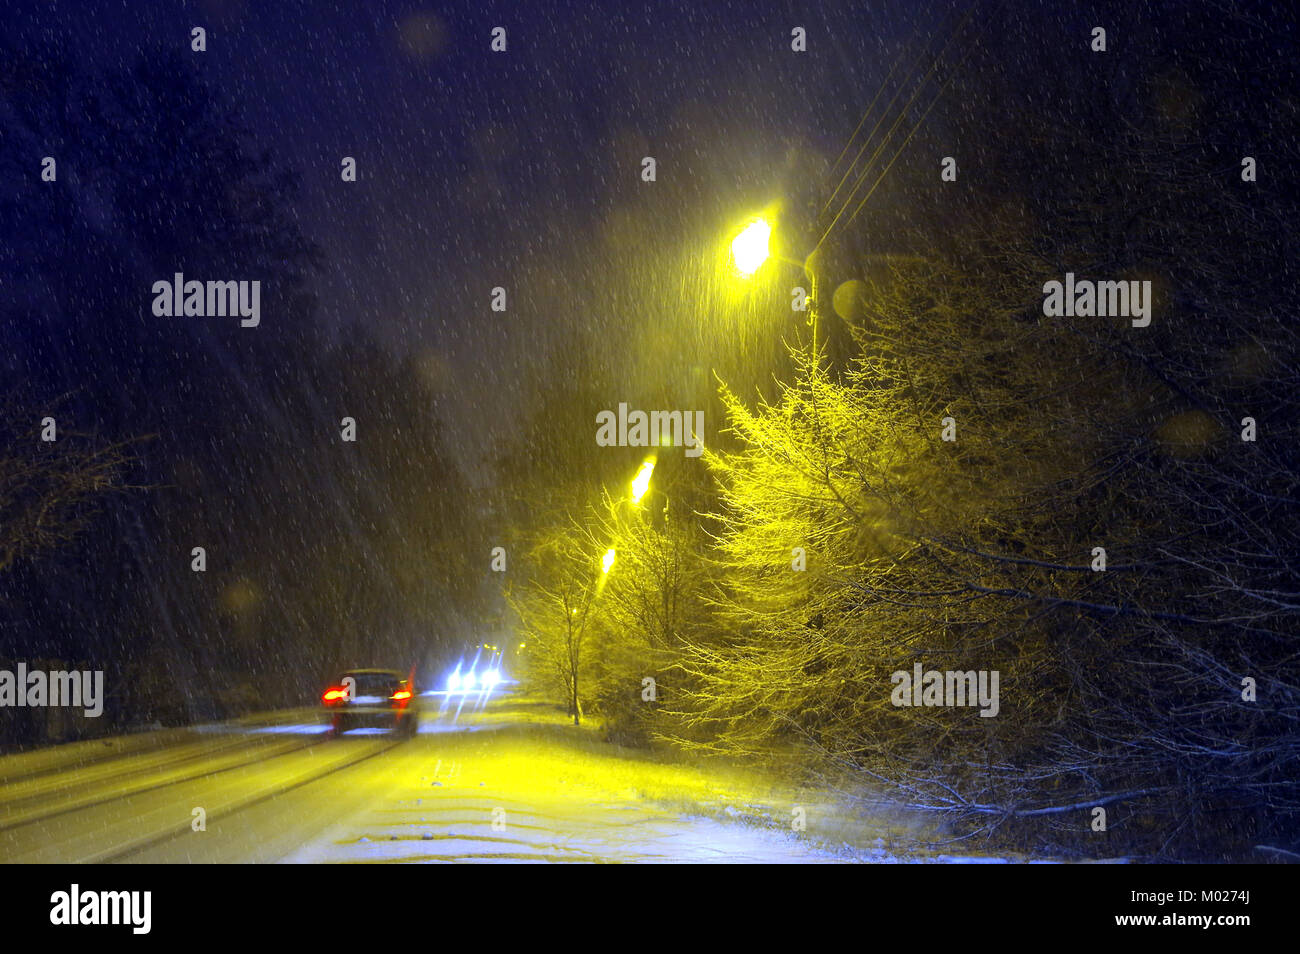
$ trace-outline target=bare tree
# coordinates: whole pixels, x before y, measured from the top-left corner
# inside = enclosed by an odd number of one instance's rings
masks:
[[[603,625],[595,606],[606,583],[601,561],[604,551],[590,531],[573,520],[544,533],[528,552],[529,582],[507,593],[507,599],[518,620],[520,637],[526,642],[525,661],[532,683],[543,691],[560,691],[575,726],[581,722],[592,633]]]
[[[130,459],[127,443],[104,443],[89,435],[58,429],[57,419],[10,399],[0,412],[0,573],[19,562],[34,559],[63,547],[84,531],[109,494],[124,489],[124,473]]]

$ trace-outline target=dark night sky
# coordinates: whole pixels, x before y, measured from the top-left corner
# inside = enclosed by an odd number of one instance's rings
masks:
[[[612,4],[453,4],[282,2],[258,4],[224,0],[188,4],[129,0],[98,4],[51,4],[10,19],[17,34],[60,38],[79,60],[114,67],[164,45],[188,52],[190,27],[207,28],[208,52],[193,55],[201,72],[279,162],[301,173],[304,190],[299,212],[308,234],[324,246],[328,260],[316,283],[324,335],[355,320],[401,350],[428,349],[465,401],[477,402],[511,376],[511,357],[526,359],[537,345],[487,316],[487,290],[497,283],[520,289],[526,273],[575,268],[574,250],[589,246],[600,225],[638,188],[639,157],[649,153],[659,158],[663,213],[644,223],[647,239],[673,243],[681,205],[704,193],[737,210],[787,190],[791,147],[834,158],[903,42],[917,27],[929,34],[946,20],[943,5],[908,14],[909,4],[872,5],[881,12],[855,12],[839,4],[757,12],[751,3],[677,3],[619,8]],[[809,28],[812,52],[800,58],[788,53],[789,29],[796,24]],[[488,52],[489,30],[499,24],[510,31],[507,55]],[[340,183],[339,162],[345,154],[358,158],[360,182]]]
[[[427,293],[444,299],[448,270],[467,256],[496,266],[542,250],[544,222],[562,216],[568,229],[599,217],[617,196],[617,178],[637,170],[615,168],[619,137],[634,136],[649,143],[687,138],[679,127],[688,106],[716,112],[718,119],[754,127],[775,143],[794,133],[832,149],[851,127],[857,101],[821,106],[836,87],[866,89],[880,62],[843,48],[795,62],[783,54],[789,14],[755,17],[747,4],[666,4],[653,14],[627,15],[580,4],[500,5],[499,13],[476,2],[425,7],[408,3],[335,4],[282,2],[273,4],[126,2],[26,18],[23,28],[56,31],[82,57],[123,62],[168,42],[186,49],[193,24],[209,29],[209,52],[195,57],[205,75],[239,111],[256,136],[301,173],[308,191],[303,216],[332,253],[334,276],[321,286],[327,314],[426,320]],[[903,29],[902,18],[878,16],[858,32],[882,47]],[[344,154],[359,158],[363,188],[345,189],[338,180],[338,159]],[[489,30],[498,23],[510,29],[510,51],[500,57],[487,52]],[[689,131],[701,155],[710,146],[709,130]],[[482,229],[482,218],[497,211],[501,228]],[[501,205],[498,210],[482,208],[488,194]]]
[[[960,3],[758,4],[720,0],[642,5],[579,3],[365,3],[124,0],[110,3],[32,4],[5,24],[17,38],[58,39],[80,60],[112,67],[164,46],[193,57],[202,75],[235,110],[257,141],[302,177],[301,221],[327,255],[316,283],[322,337],[354,322],[430,368],[448,399],[441,412],[462,435],[508,413],[516,396],[508,383],[546,347],[546,325],[571,318],[556,311],[583,308],[598,326],[609,288],[627,270],[606,237],[629,216],[646,250],[683,247],[775,198],[807,204],[826,197],[834,180],[825,174],[906,43],[943,37],[968,6]],[[1086,37],[1092,22],[1111,22],[1115,54],[1106,67],[1122,78],[1135,47],[1148,52],[1159,46],[1159,17],[1147,6],[1024,4],[981,4],[967,35],[988,46],[973,62],[1021,74],[1025,96],[1037,97],[1044,57],[1087,96]],[[961,148],[962,91],[958,83],[928,121],[927,133],[949,148]],[[508,321],[487,310],[489,288],[505,285],[514,297]],[[657,156],[660,176],[651,199],[637,176],[641,155]],[[793,24],[809,29],[809,52],[796,57],[788,49]],[[209,30],[207,53],[189,53],[189,29],[198,24]],[[489,31],[499,24],[509,29],[509,52],[489,52]],[[358,159],[360,182],[341,183],[338,164],[344,155]],[[909,164],[928,156],[921,136],[892,177],[905,178]],[[557,276],[563,291],[545,296],[536,288]],[[997,170],[985,169],[982,188],[993,188]]]

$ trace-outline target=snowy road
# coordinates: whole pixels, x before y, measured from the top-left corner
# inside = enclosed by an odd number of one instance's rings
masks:
[[[811,862],[838,860],[787,832],[685,814],[645,797],[640,785],[654,783],[650,776],[673,768],[658,766],[597,742],[557,720],[542,723],[496,722],[494,717],[527,716],[524,710],[503,707],[466,731],[422,734],[416,744],[392,755],[392,785],[364,809],[283,859],[292,862],[472,861],[477,862],[747,862],[766,861]]]
[[[417,738],[400,743],[380,732],[360,731],[328,740],[314,712],[284,714],[275,725],[251,723],[152,733],[105,742],[83,743],[0,759],[0,860],[7,862],[385,862],[408,861],[540,862],[819,862],[845,860],[789,829],[790,807],[777,806],[745,781],[689,764],[665,764],[642,753],[601,743],[591,730],[574,728],[550,708],[512,699],[497,700],[478,711],[437,696],[425,699],[425,719]]]

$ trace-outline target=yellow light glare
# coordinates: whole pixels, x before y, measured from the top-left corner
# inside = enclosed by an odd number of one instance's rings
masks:
[[[614,564],[616,557],[616,552],[615,548],[611,547],[605,553],[602,560],[602,572],[607,575]]]
[[[731,254],[736,269],[744,278],[753,275],[769,256],[769,242],[772,228],[765,220],[758,218],[749,223],[736,237],[731,244]]]
[[[638,504],[648,491],[655,464],[655,458],[647,458],[642,464],[631,485],[632,494],[631,499],[634,504]]]

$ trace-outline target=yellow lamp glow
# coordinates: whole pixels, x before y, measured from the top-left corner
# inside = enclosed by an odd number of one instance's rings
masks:
[[[655,463],[655,458],[647,458],[641,466],[631,485],[632,493],[631,499],[634,504],[638,504],[648,490]]]
[[[607,575],[614,564],[616,557],[616,550],[612,546],[604,555],[602,561],[602,572]]]
[[[752,221],[736,236],[731,245],[732,258],[736,269],[744,278],[752,275],[769,257],[769,243],[772,227],[764,220],[760,218]]]

